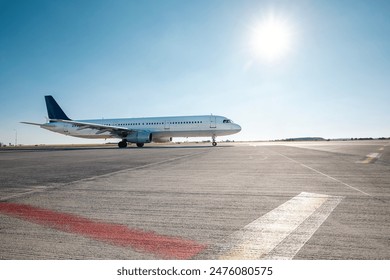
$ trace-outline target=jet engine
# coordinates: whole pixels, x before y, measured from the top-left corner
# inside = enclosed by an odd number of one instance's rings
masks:
[[[156,143],[165,143],[170,142],[172,141],[172,137],[152,137],[152,141]]]
[[[150,143],[152,140],[152,134],[149,132],[148,132],[141,131],[137,132],[130,134],[126,137],[127,142],[134,143]]]

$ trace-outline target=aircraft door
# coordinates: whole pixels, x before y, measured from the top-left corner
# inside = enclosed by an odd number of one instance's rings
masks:
[[[211,115],[210,118],[210,128],[216,128],[216,116]]]
[[[167,130],[171,129],[170,128],[170,121],[168,121],[166,120],[164,125],[164,129]]]
[[[63,126],[64,133],[69,134],[69,129],[68,131],[69,124],[64,123]]]

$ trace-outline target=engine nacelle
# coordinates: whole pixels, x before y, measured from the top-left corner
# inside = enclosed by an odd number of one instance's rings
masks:
[[[156,143],[165,143],[170,142],[172,141],[172,137],[152,137],[152,141]]]
[[[140,131],[141,132],[136,132],[128,135],[126,138],[127,142],[134,143],[150,143],[152,140],[152,135],[150,132],[146,132]]]

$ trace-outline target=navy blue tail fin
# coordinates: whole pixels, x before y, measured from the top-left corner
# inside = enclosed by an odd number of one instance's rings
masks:
[[[46,105],[49,119],[53,119],[70,120],[57,103],[54,98],[50,95],[49,96],[45,96]]]

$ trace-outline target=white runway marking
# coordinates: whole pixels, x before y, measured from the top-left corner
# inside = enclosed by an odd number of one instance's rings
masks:
[[[368,157],[374,158],[378,158],[382,155],[379,153],[371,153],[366,156]]]
[[[228,237],[223,244],[219,245],[217,249],[218,253],[220,259],[292,259],[297,253],[311,237],[341,201],[342,197],[332,196],[303,192],[296,196]]]
[[[36,186],[36,187],[29,189],[24,189],[24,191],[19,193],[18,193],[3,197],[0,197],[0,202],[3,201],[9,201],[7,200],[18,198],[23,196],[40,192],[42,192],[48,189],[50,187],[42,186]]]
[[[320,174],[331,179],[344,185],[359,192],[363,194],[371,197],[371,195],[357,188],[352,186],[337,179],[333,177],[319,171],[313,168],[303,164],[300,164],[303,166]]]
[[[361,163],[372,163],[379,159],[382,155],[381,153],[371,153],[367,155],[365,160],[358,162]]]
[[[365,192],[342,181],[331,176],[321,172],[311,167],[301,163],[289,157],[277,152],[273,152],[275,153],[301,165],[302,166],[313,171],[330,179],[346,186],[363,194],[371,197],[371,195]]]
[[[57,183],[46,186],[40,186],[29,188],[25,191],[20,193],[13,194],[5,197],[0,197],[0,201],[8,201],[8,200],[22,197],[28,195],[54,189],[65,186],[73,185],[77,183],[82,182],[89,181],[101,178],[105,178],[119,174],[130,172],[130,171],[142,169],[162,164],[189,157],[199,155],[206,152],[200,152],[198,153],[194,153],[176,157],[164,160],[130,168],[109,173],[106,174],[93,176],[65,183]]]

